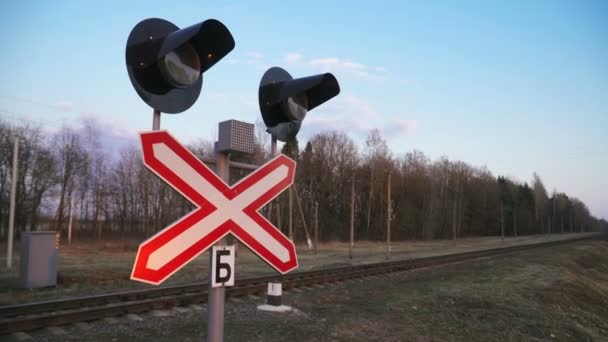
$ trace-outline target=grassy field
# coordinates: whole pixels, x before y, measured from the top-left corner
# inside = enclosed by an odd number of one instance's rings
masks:
[[[70,245],[62,244],[60,250],[59,278],[57,287],[31,290],[17,288],[19,261],[17,254],[12,271],[3,270],[0,274],[0,305],[19,303],[68,297],[88,295],[134,289],[149,288],[153,286],[129,280],[131,269],[139,241],[120,242],[115,240],[104,242],[76,242]],[[572,238],[586,234],[557,234],[555,235],[539,235],[505,239],[504,243],[497,237],[468,238],[455,240],[409,241],[392,243],[391,260],[395,260],[461,252],[473,250]],[[369,242],[356,242],[353,253],[353,259],[349,259],[348,243],[328,243],[321,245],[316,256],[304,245],[298,246],[299,270],[306,270],[382,261],[386,260],[386,247],[385,243]],[[276,273],[272,269],[246,248],[240,247],[236,267],[236,278],[241,278]],[[205,252],[173,276],[162,285],[172,285],[207,280],[208,256]],[[6,259],[0,259],[0,264],[4,264]]]
[[[298,310],[287,314],[261,312],[256,310],[256,305],[263,302],[262,298],[226,303],[225,341],[608,341],[608,243],[604,241],[592,241],[528,251],[502,256],[371,278],[297,292],[293,291],[284,294],[284,301]],[[191,341],[203,339],[206,329],[206,310],[189,309],[160,318],[144,315],[144,320],[136,322],[123,319],[116,323],[94,322],[85,327],[68,327],[63,335],[56,336],[45,331],[31,333],[39,341]]]

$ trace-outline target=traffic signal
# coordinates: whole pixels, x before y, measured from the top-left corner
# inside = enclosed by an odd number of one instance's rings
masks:
[[[199,96],[202,86],[202,74],[230,52],[235,46],[234,40],[229,30],[219,21],[212,19],[181,29],[167,20],[155,18],[143,20],[134,27],[129,36],[126,49],[126,61],[129,77],[136,91],[143,101],[156,110],[166,113],[179,113],[185,111],[193,105]]]
[[[259,105],[263,120],[267,127],[267,132],[271,134],[273,138],[285,142],[295,137],[299,131],[307,112],[339,94],[340,88],[337,79],[329,73],[294,79],[287,71],[279,67],[273,67],[266,71],[261,80],[259,90]]]

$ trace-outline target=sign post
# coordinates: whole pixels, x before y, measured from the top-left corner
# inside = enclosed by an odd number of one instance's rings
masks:
[[[209,255],[208,298],[208,330],[207,341],[212,342],[219,342],[223,341],[224,322],[225,286],[214,286],[216,264],[214,259],[216,251],[212,250]],[[216,167],[217,173],[226,184],[229,184],[229,169],[228,165],[229,157],[228,153],[222,153],[216,150]],[[222,237],[213,248],[223,248],[226,244],[226,239]]]

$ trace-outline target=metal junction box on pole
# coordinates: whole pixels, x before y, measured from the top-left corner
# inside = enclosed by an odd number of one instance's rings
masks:
[[[228,120],[219,123],[219,132],[217,146],[219,152],[226,153],[233,152],[254,153],[254,124],[233,120]]]
[[[57,271],[59,258],[56,243],[56,231],[38,231],[36,232],[24,232],[21,234],[20,255],[20,286],[26,288],[51,287],[57,285]]]

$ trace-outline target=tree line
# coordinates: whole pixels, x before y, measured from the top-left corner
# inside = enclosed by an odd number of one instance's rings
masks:
[[[343,132],[327,131],[315,134],[301,150],[296,139],[283,145],[282,152],[298,161],[292,211],[296,240],[303,241],[313,225],[314,211],[318,208],[319,240],[348,240],[350,232],[351,204],[354,196],[354,227],[356,240],[386,240],[386,222],[390,219],[392,239],[439,239],[493,235],[517,236],[531,234],[600,231],[608,231],[608,222],[593,217],[584,203],[576,198],[555,190],[548,193],[539,175],[534,173],[530,183],[493,175],[486,167],[477,167],[445,157],[432,161],[419,150],[397,155],[393,154],[379,131],[371,130],[360,151],[353,139]],[[134,144],[113,155],[103,148],[95,120],[84,121],[79,129],[64,127],[53,134],[33,125],[15,125],[0,120],[0,238],[6,239],[8,223],[14,140],[19,140],[15,225],[16,233],[28,230],[55,230],[65,234],[70,224],[76,238],[114,236],[149,236],[191,211],[192,205],[144,167],[139,146]],[[256,149],[253,155],[232,154],[230,159],[258,164],[269,158],[269,141],[259,121],[256,125]],[[289,219],[288,195],[284,192],[272,205],[263,209],[263,213],[286,233]],[[201,140],[187,147],[200,157],[212,158],[213,143]],[[244,176],[248,171],[231,169],[230,176],[232,183]],[[391,193],[388,198],[389,178]]]

